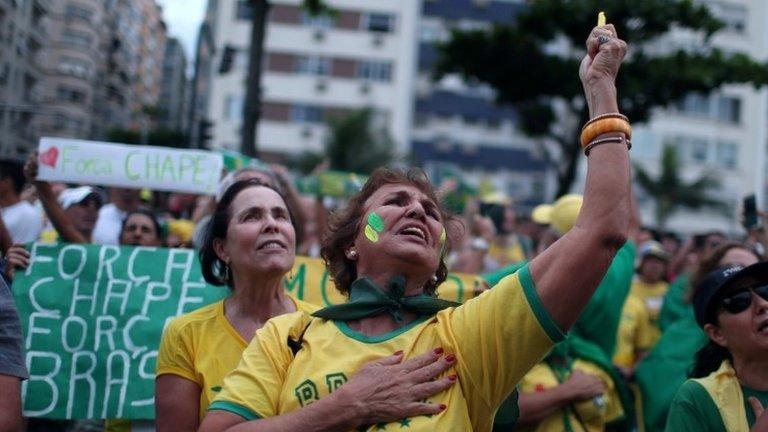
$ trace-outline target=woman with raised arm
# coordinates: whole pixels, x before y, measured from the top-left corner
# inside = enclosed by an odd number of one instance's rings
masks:
[[[451,245],[455,223],[439,203],[434,190],[421,172],[378,169],[345,209],[333,215],[321,251],[337,289],[349,295],[348,303],[323,309],[313,314],[297,313],[274,318],[258,331],[237,368],[224,380],[224,388],[211,405],[199,431],[339,430],[491,431],[494,412],[526,372],[544,356],[574,322],[599,283],[616,252],[626,240],[630,216],[630,169],[628,153],[629,123],[618,111],[615,81],[627,45],[618,38],[612,25],[592,29],[580,70],[591,118],[581,137],[589,162],[584,203],[575,227],[534,260],[484,294],[459,306],[435,298],[436,287],[447,278],[444,258]],[[362,362],[400,352],[409,356],[439,345],[456,364],[440,379],[459,383],[432,397],[426,395],[429,383],[422,388],[429,403],[441,404],[442,412],[429,416],[410,416],[395,422],[371,416],[362,427],[346,420],[365,408],[367,396],[355,400],[336,390]],[[322,401],[335,400],[342,406],[331,419],[322,410]],[[406,383],[413,378],[407,372],[390,376],[392,383]]]

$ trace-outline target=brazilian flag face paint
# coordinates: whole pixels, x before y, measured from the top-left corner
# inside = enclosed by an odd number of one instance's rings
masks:
[[[439,238],[441,246],[441,250],[440,254],[441,258],[444,258],[446,250],[447,240],[447,234],[445,228],[443,227]]]
[[[384,228],[384,223],[382,219],[377,213],[373,212],[368,215],[367,224],[364,229],[364,233],[366,238],[373,243],[377,243],[379,240],[379,234],[383,232]]]

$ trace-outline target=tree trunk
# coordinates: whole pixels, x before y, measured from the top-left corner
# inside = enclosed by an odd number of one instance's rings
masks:
[[[250,157],[258,157],[258,149],[256,140],[257,134],[257,125],[260,117],[261,99],[261,77],[264,40],[267,16],[270,5],[267,0],[250,0],[252,11],[252,26],[249,51],[248,71],[246,81],[246,95],[243,110],[243,117],[241,135],[241,153]]]

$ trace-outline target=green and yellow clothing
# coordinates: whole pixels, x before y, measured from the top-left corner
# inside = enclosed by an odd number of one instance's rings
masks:
[[[690,289],[690,275],[685,272],[673,280],[664,298],[659,318],[659,325],[662,332],[667,328],[685,316],[687,312],[692,310],[692,306],[687,297]]]
[[[542,305],[526,265],[516,273],[505,278],[494,288],[458,307],[445,309],[432,316],[423,316],[394,331],[376,336],[367,336],[354,331],[343,321],[314,318],[306,313],[289,314],[272,319],[260,330],[244,352],[240,365],[224,380],[224,387],[208,409],[229,411],[249,420],[271,417],[294,411],[326,396],[340,386],[364,364],[402,350],[411,358],[440,346],[457,357],[457,363],[446,374],[458,374],[458,384],[443,392],[430,398],[429,402],[446,404],[448,409],[437,415],[407,418],[387,424],[370,425],[357,430],[380,431],[490,431],[495,411],[527,371],[540,360],[556,341],[562,340],[564,336]]]
[[[675,432],[747,432],[756,420],[752,409],[748,402],[748,397],[757,397],[763,406],[768,406],[768,391],[757,391],[741,386],[730,363],[726,360],[718,370],[704,378],[688,380],[680,387],[670,408],[666,431]]]
[[[599,346],[607,358],[611,359],[615,350],[616,338],[623,306],[630,289],[634,272],[634,264],[636,253],[636,249],[633,242],[628,241],[619,249],[600,284],[572,329],[570,333]]]
[[[644,303],[651,325],[651,337],[652,345],[656,343],[661,336],[661,329],[659,323],[659,318],[665,295],[666,295],[669,288],[669,284],[663,281],[652,283],[643,282],[640,278],[635,278],[631,288],[630,293],[638,298]]]
[[[236,367],[248,343],[234,328],[227,319],[224,312],[224,300],[223,300],[175,318],[169,323],[163,333],[158,355],[156,375],[172,374],[194,382],[201,388],[199,417],[201,421],[209,405],[221,388],[224,377]],[[294,302],[298,311],[310,313],[318,310],[316,306],[296,299],[289,295],[288,297]]]
[[[500,241],[492,241],[488,250],[488,255],[500,268],[508,265],[524,261],[528,258],[531,253],[532,247],[530,239],[524,236],[518,235],[508,235]]]
[[[521,395],[543,391],[557,387],[565,381],[572,372],[579,371],[600,378],[605,384],[606,392],[602,395],[590,400],[578,402],[560,409],[534,426],[518,427],[515,431],[526,432],[579,432],[583,431],[596,432],[605,430],[605,425],[623,416],[624,412],[616,391],[613,379],[599,367],[588,361],[578,359],[573,362],[572,366],[564,371],[559,371],[551,365],[545,362],[540,363],[533,367],[525,376],[518,387]]]
[[[652,346],[652,339],[650,321],[645,306],[641,300],[633,295],[629,295],[624,305],[617,335],[616,348],[613,358],[613,363],[622,367],[633,367],[637,360],[637,353],[640,351],[648,351]]]
[[[640,390],[642,403],[642,423],[645,431],[659,431],[664,429],[667,419],[668,411],[678,389],[688,378],[688,372],[693,365],[696,352],[707,344],[709,339],[696,321],[691,307],[685,315],[665,330],[660,339],[638,365],[635,370],[635,380]]]

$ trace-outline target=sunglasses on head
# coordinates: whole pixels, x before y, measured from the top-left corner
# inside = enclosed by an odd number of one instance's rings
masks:
[[[768,285],[763,285],[761,286],[755,287],[724,297],[721,301],[722,308],[730,313],[735,314],[739,313],[749,308],[752,302],[752,292],[768,302]]]

